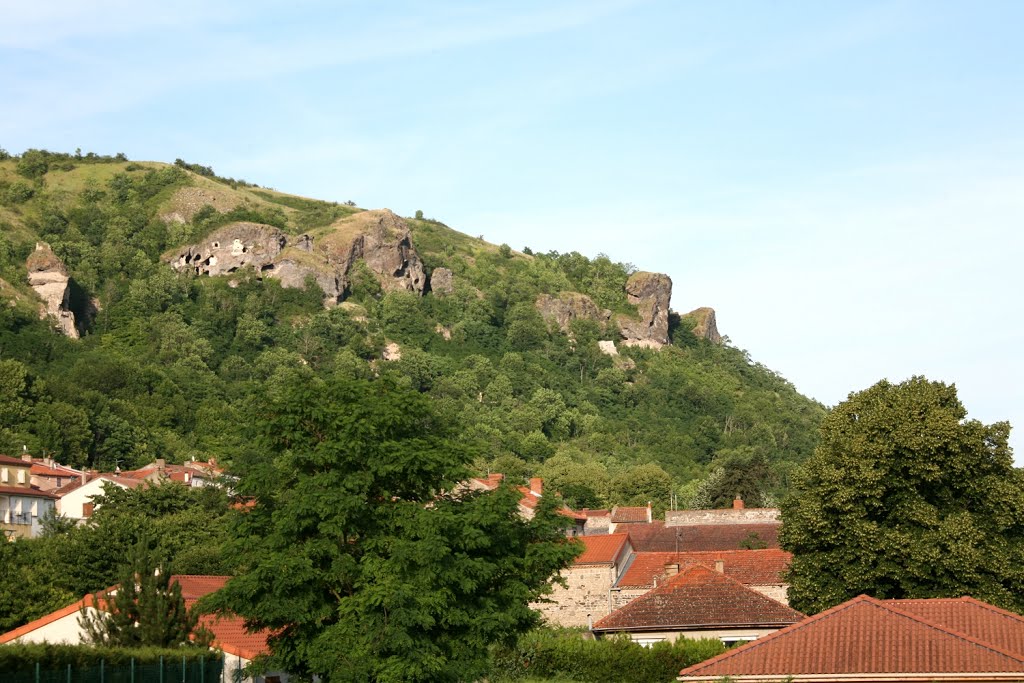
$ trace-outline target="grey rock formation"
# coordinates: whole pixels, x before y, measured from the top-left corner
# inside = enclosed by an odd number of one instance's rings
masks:
[[[702,338],[717,344],[721,343],[722,338],[717,328],[716,321],[716,315],[714,309],[709,307],[702,307],[694,310],[681,317],[692,325],[692,331],[695,336]]]
[[[590,297],[577,292],[561,292],[556,298],[547,294],[540,294],[535,302],[535,307],[547,323],[555,323],[562,332],[568,332],[572,321],[578,319],[593,320],[603,326],[610,318],[611,311],[599,309]]]
[[[636,305],[639,319],[623,315],[616,316],[624,345],[657,348],[668,343],[669,306],[671,297],[672,281],[667,275],[647,272],[637,272],[628,279],[625,287],[629,304]]]
[[[435,295],[442,296],[450,294],[454,291],[454,274],[449,268],[439,267],[433,270],[430,276],[430,284],[431,290]]]
[[[218,229],[202,242],[179,249],[179,256],[172,264],[175,269],[181,271],[191,270],[197,274],[214,276],[233,273],[245,267],[250,267],[258,271],[272,268],[274,261],[285,247],[287,239],[280,230],[271,226],[245,222],[239,222]]]
[[[387,209],[359,213],[333,226],[332,231],[316,240],[311,235],[290,238],[277,228],[266,225],[242,222],[220,228],[202,242],[179,249],[169,261],[177,271],[213,276],[230,274],[249,267],[267,277],[278,279],[284,287],[300,288],[312,276],[324,294],[326,305],[333,305],[342,299],[349,285],[349,276],[357,261],[362,260],[379,281],[385,291],[403,290],[422,294],[426,283],[426,276],[420,259],[412,244],[409,230],[404,221]]]
[[[70,306],[70,293],[69,278],[65,264],[55,255],[48,244],[39,242],[26,261],[29,284],[44,303],[40,316],[49,316],[55,321],[57,329],[70,338],[78,339],[80,335],[73,312]]]

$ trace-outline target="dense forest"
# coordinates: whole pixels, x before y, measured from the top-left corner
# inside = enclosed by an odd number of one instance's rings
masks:
[[[211,168],[178,160],[173,164],[128,161],[125,157],[32,150],[13,156],[0,150],[0,296],[6,305],[0,306],[0,452],[45,454],[69,465],[106,470],[134,468],[159,457],[172,462],[213,457],[239,473],[254,459],[250,435],[255,402],[300,377],[390,378],[430,396],[437,413],[457,427],[481,472],[502,472],[511,478],[541,476],[575,507],[654,503],[655,507],[723,505],[739,492],[754,504],[770,503],[787,490],[792,469],[812,452],[824,409],[726,339],[718,344],[691,333],[692,321],[674,314],[670,319],[670,344],[658,349],[621,346],[616,357],[600,352],[598,341],[619,339],[617,330],[590,320],[575,320],[566,331],[544,320],[536,304],[539,294],[582,293],[608,312],[632,314],[623,286],[636,268],[601,256],[514,249],[460,233],[421,214],[403,219],[427,275],[442,266],[453,273],[454,286],[448,295],[388,290],[366,268],[356,270],[337,305],[325,306],[323,294],[310,279],[304,287],[287,287],[253,269],[215,278],[174,271],[167,254],[238,221],[274,227],[286,235],[321,234],[362,211],[351,202],[335,203],[301,198],[214,174]],[[42,240],[67,268],[80,340],[56,333],[26,279],[26,262]],[[401,348],[400,359],[384,360],[389,343]]]

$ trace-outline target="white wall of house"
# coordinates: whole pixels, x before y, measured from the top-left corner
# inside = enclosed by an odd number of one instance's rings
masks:
[[[17,638],[12,642],[21,643],[54,643],[81,644],[84,640],[84,633],[78,622],[79,612],[76,610],[49,623],[41,626]],[[97,611],[90,606],[87,610],[91,616],[96,617]]]
[[[94,496],[103,495],[103,485],[108,482],[120,488],[128,488],[122,484],[99,477],[65,494],[58,502],[57,511],[65,517],[80,522],[85,519],[85,505],[92,502]]]

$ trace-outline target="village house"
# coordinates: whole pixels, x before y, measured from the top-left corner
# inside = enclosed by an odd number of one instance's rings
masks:
[[[257,656],[268,653],[266,633],[251,633],[246,630],[243,620],[237,617],[223,618],[207,615],[200,618],[200,625],[210,630],[214,637],[214,647],[224,652],[224,667],[221,679],[222,683],[288,683],[289,676],[283,672],[270,671],[258,676],[244,676],[241,671]],[[85,642],[85,634],[79,623],[79,614],[83,610],[94,615],[106,607],[103,601],[89,595],[78,601],[0,636],[0,645],[11,643],[56,643],[79,644]],[[224,576],[175,575],[169,580],[179,585],[186,604],[190,609],[198,599],[223,587],[229,578]],[[103,592],[116,592],[116,586]]]
[[[31,479],[32,462],[0,454],[0,528],[6,538],[22,537],[29,538],[37,536],[42,531],[42,520],[55,513],[55,503],[57,496],[32,484]]]
[[[94,498],[103,494],[105,486],[112,486],[123,489],[133,489],[145,484],[143,480],[128,478],[117,474],[105,473],[83,473],[79,478],[52,492],[60,498],[57,502],[57,511],[64,517],[80,524],[91,517],[97,507]]]
[[[547,624],[570,627],[589,626],[595,621],[610,613],[613,609],[610,590],[634,554],[625,533],[616,534],[580,537],[576,540],[584,545],[584,549],[571,566],[560,573],[565,585],[555,584],[551,595],[543,602],[536,603],[532,606],[543,614]]]
[[[863,595],[713,658],[682,670],[678,680],[691,683],[727,680],[742,682],[793,681],[797,683],[905,683],[909,681],[956,683],[1024,680],[1024,618],[969,597],[950,599],[880,600]]]
[[[634,599],[595,623],[591,629],[597,638],[615,634],[625,634],[644,646],[663,641],[672,642],[679,638],[717,638],[728,644],[757,639],[803,619],[803,614],[746,586],[721,572],[700,564],[670,565],[669,574],[661,585]]]

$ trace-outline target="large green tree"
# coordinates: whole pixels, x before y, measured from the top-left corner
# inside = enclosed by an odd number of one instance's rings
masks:
[[[1024,609],[1024,483],[1021,471],[1014,468],[1008,443],[1009,423],[984,424],[967,418],[954,386],[915,377],[898,385],[883,381],[839,404],[823,421],[819,446],[805,465],[793,494],[783,503],[782,545],[795,555],[789,572],[791,605],[811,614],[863,593],[880,598],[916,598],[969,595],[1018,611]]]
[[[565,538],[555,496],[545,497],[531,521],[517,515],[518,492],[510,487],[488,494],[456,492],[456,483],[467,475],[471,456],[440,423],[426,397],[383,378],[374,382],[341,379],[294,382],[268,399],[262,416],[264,460],[251,464],[241,480],[239,491],[254,498],[254,506],[239,515],[233,552],[244,571],[213,598],[211,607],[243,616],[250,627],[271,629],[272,665],[294,673],[334,681],[440,681],[477,680],[486,673],[488,645],[509,640],[536,624],[538,617],[527,605],[545,591],[552,576],[573,558],[578,546]]]

